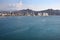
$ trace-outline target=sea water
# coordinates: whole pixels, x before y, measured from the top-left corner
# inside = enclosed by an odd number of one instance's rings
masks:
[[[0,40],[60,40],[60,16],[8,16],[6,17],[0,17]]]

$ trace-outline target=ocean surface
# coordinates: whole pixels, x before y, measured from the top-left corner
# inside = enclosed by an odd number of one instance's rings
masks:
[[[0,40],[60,40],[60,16],[44,16],[46,17],[40,16],[42,17],[38,16],[11,16],[7,17],[0,17]]]

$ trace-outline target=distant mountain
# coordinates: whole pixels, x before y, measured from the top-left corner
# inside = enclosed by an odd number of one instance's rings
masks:
[[[35,11],[28,9],[24,10],[20,10],[16,12],[26,13],[24,14],[29,13],[31,13],[29,14],[33,13],[37,15],[39,13],[48,13],[50,15],[60,15],[60,10],[56,10],[50,9],[39,11]]]
[[[37,15],[39,13],[48,13],[50,15],[60,15],[60,10],[49,9],[40,11],[36,11],[29,9],[23,9],[23,10],[11,11],[0,11],[0,13],[15,13],[15,14],[19,13],[24,15],[28,13],[29,14],[33,14]]]
[[[60,15],[60,10],[59,10],[47,9],[48,10],[39,11],[43,13],[44,12],[49,14],[50,15]]]

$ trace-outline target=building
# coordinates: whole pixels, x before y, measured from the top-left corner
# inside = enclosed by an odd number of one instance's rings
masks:
[[[2,16],[7,16],[7,13],[2,13]]]
[[[0,16],[2,16],[2,13],[0,13]]]
[[[48,13],[43,13],[43,16],[49,16]]]
[[[38,16],[42,16],[42,13],[38,13]]]

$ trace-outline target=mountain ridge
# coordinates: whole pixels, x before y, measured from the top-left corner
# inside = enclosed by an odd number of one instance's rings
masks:
[[[35,11],[30,9],[22,9],[22,10],[10,11],[0,11],[0,13],[12,13],[13,15],[13,13],[17,14],[21,14],[24,15],[28,13],[29,14],[33,14],[38,15],[38,13],[48,13],[50,15],[60,15],[60,10],[48,9],[39,11]]]

